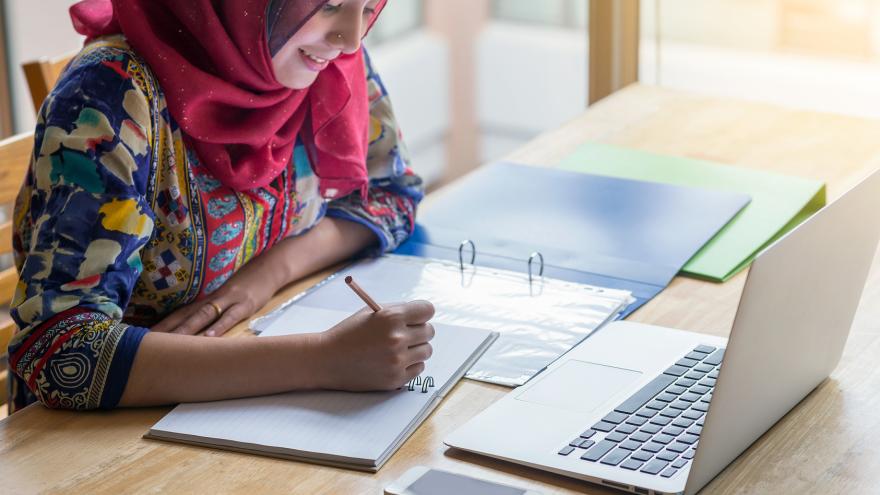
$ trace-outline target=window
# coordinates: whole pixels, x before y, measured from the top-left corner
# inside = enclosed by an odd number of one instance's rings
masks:
[[[387,86],[417,171],[432,185],[451,179],[482,163],[497,159],[545,130],[556,127],[584,110],[587,99],[587,0],[402,0],[389,3],[367,40],[375,64]]]
[[[880,117],[880,101],[876,97],[880,81],[880,0],[642,0],[641,80],[646,83],[722,96],[762,101],[811,110],[824,111],[870,117]]]
[[[369,46],[377,46],[386,42],[391,42],[419,29],[424,26],[423,9],[423,4],[421,0],[404,0],[388,2],[381,15],[381,22],[377,22],[367,37],[366,41]]]
[[[558,126],[582,112],[587,104],[588,47],[587,42],[588,0],[493,0],[490,20],[477,41],[477,84],[478,118],[481,138],[480,162],[492,161],[521,146],[541,132]]]
[[[540,24],[577,29],[585,29],[588,21],[588,2],[584,0],[492,0],[492,17],[499,20],[521,22],[527,24]]]

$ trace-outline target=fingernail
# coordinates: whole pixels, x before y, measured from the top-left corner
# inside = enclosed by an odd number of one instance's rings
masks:
[[[206,331],[206,336],[212,337],[215,336],[215,332],[213,331],[208,331],[207,333]]]

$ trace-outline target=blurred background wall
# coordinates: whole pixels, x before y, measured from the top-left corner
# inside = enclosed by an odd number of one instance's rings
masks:
[[[579,114],[587,105],[589,0],[392,0],[366,43],[389,90],[418,171],[434,186],[501,156],[541,133]],[[639,82],[696,92],[760,101],[800,108],[880,118],[880,0],[640,0],[639,5]],[[73,0],[4,0],[2,4],[9,92],[15,132],[33,129],[34,113],[20,67],[23,61],[75,51],[82,42],[70,26],[66,10]]]
[[[23,132],[32,130],[35,122],[35,114],[21,64],[44,56],[52,57],[77,50],[82,44],[82,38],[72,28],[67,10],[75,1],[70,0],[1,0],[3,7],[5,24],[4,28],[6,41],[11,107],[15,132]]]

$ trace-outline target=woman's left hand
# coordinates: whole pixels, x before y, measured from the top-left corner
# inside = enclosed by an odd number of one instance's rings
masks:
[[[355,222],[325,217],[306,233],[296,237],[289,237],[249,261],[220,288],[205,298],[177,309],[152,328],[153,331],[187,334],[196,334],[203,330],[205,336],[221,336],[240,321],[250,317],[267,303],[279,289],[295,280],[349,258],[356,253],[376,243],[377,239],[370,229]]]
[[[250,317],[267,303],[279,287],[279,284],[268,281],[258,256],[235,274],[216,291],[203,299],[195,301],[174,311],[157,324],[152,327],[152,331],[176,333],[192,335],[204,331],[205,336],[221,336],[240,321]]]

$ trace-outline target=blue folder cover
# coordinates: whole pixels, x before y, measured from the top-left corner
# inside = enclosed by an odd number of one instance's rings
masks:
[[[494,163],[480,168],[438,193],[434,201],[420,214],[414,235],[395,252],[401,254],[459,260],[459,247],[463,240],[471,240],[476,246],[475,265],[526,272],[530,253],[539,252],[544,256],[544,275],[574,282],[630,290],[637,300],[620,316],[625,317],[664,289],[686,262],[751,200],[746,194],[623,179],[508,163]],[[465,248],[465,262],[470,262],[470,248]],[[537,275],[538,264],[535,260],[532,271]]]

